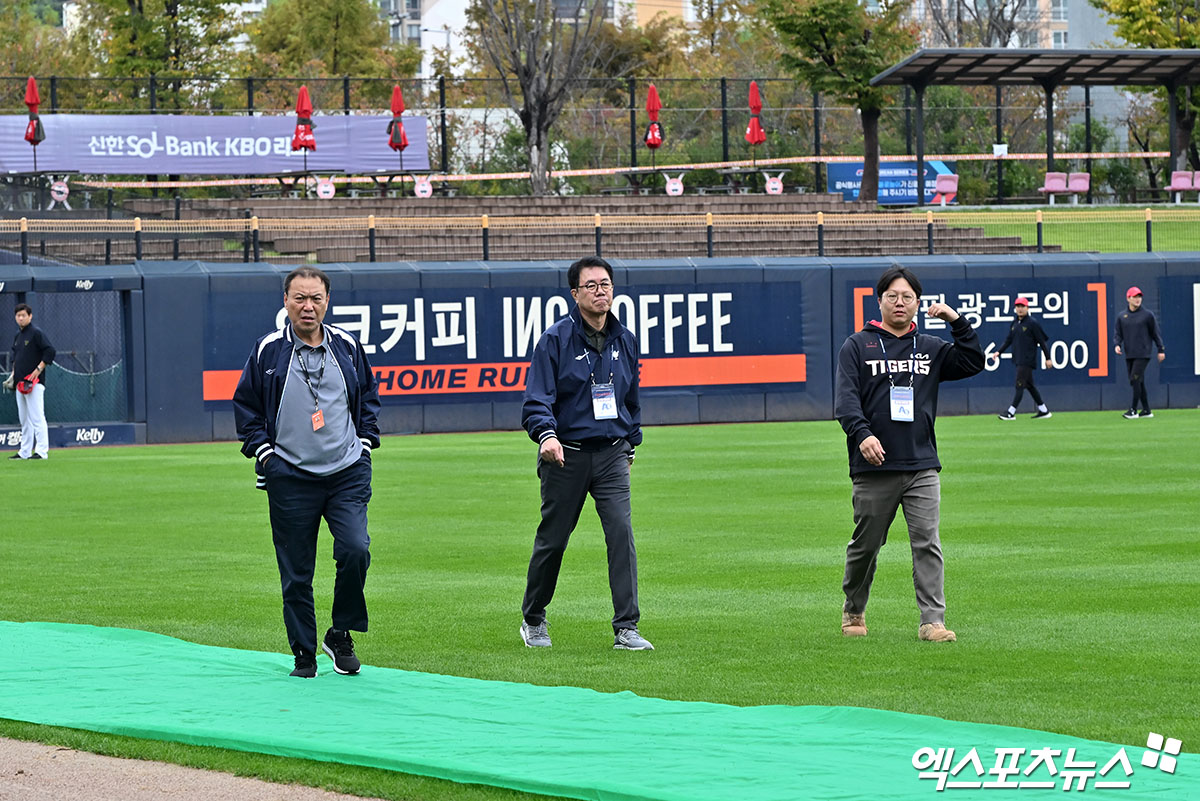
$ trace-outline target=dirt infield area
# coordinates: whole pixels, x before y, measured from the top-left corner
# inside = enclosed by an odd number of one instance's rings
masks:
[[[0,738],[0,801],[197,801],[364,801],[360,798],[303,786],[278,784],[164,763],[103,756],[62,747]]]

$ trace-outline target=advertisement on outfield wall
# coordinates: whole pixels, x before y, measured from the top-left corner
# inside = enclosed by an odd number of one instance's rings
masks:
[[[1107,380],[1115,357],[1111,349],[1112,323],[1110,316],[1111,287],[1106,282],[1085,278],[1043,278],[1035,279],[939,279],[928,281],[915,321],[923,332],[951,339],[948,323],[924,314],[933,303],[944,303],[956,309],[977,331],[986,358],[984,373],[971,379],[971,385],[1011,386],[1013,381],[1012,346],[1001,354],[997,354],[1016,318],[1012,303],[1019,295],[1029,300],[1029,314],[1040,323],[1048,338],[1051,359],[1040,356],[1038,383],[1050,385],[1079,383],[1090,379]],[[847,295],[851,302],[855,330],[860,329],[864,321],[880,318],[874,286],[847,282]]]
[[[388,147],[387,129],[392,117],[330,115],[313,117],[317,150],[307,153],[289,148],[297,119],[293,116],[106,115],[42,114],[47,137],[37,148],[37,167],[40,172],[94,175],[264,175],[307,170],[361,174],[403,170],[428,171],[429,163],[426,117],[408,115],[402,118],[409,145],[400,156]],[[28,116],[0,115],[0,172],[19,173],[33,170],[33,149],[22,139]]]
[[[572,309],[575,301],[565,292],[530,287],[520,289],[445,289],[378,291],[333,291],[325,322],[352,332],[363,345],[378,377],[382,402],[461,400],[476,396],[522,392],[534,347],[545,330]],[[639,340],[642,389],[652,395],[655,390],[728,387],[804,391],[808,368],[799,313],[803,302],[801,282],[774,284],[755,282],[649,286],[617,290],[612,310]],[[249,302],[245,294],[212,293],[207,335],[203,398],[208,403],[229,401],[255,338],[287,322],[278,294],[261,297],[263,308],[278,308],[268,326],[252,331],[241,314]]]
[[[1160,310],[1157,314],[1168,358],[1158,366],[1164,381],[1181,381],[1193,380],[1200,375],[1200,282],[1193,276],[1169,276],[1161,280],[1159,295]]]
[[[879,165],[878,200],[879,205],[915,205],[917,201],[917,165],[915,161],[883,162]],[[827,165],[827,191],[840,193],[845,201],[857,200],[861,187],[864,166],[862,162],[832,162]],[[925,163],[924,178],[924,203],[932,204],[940,200],[936,195],[936,179],[939,174],[954,174],[956,163],[939,160],[929,160]],[[948,202],[955,203],[954,197],[947,197]]]

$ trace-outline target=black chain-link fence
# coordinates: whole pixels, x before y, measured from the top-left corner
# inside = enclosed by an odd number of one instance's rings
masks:
[[[750,77],[716,77],[704,79],[583,79],[574,82],[569,101],[551,132],[553,170],[608,168],[803,156],[861,156],[863,135],[857,110],[816,94],[793,78],[757,78],[763,105],[761,120],[768,139],[753,150],[745,141]],[[99,79],[49,76],[39,79],[43,95],[42,113],[178,113],[293,116],[299,86],[308,86],[316,115],[386,115],[393,85],[401,86],[409,114],[428,118],[430,164],[438,171],[463,174],[518,172],[528,169],[522,126],[497,80],[454,78],[411,79],[259,77],[220,79],[197,76],[182,82],[147,79]],[[1005,142],[1013,154],[1046,152],[1045,95],[1039,87],[1008,87],[998,95],[993,87],[935,87],[925,95],[925,153],[940,155],[990,152],[994,142]],[[1080,90],[1063,88],[1054,93],[1056,151],[1166,150],[1166,115],[1161,101],[1109,92],[1086,98]],[[1014,162],[1004,165],[989,160],[959,163],[960,197],[975,203],[991,198],[1027,198],[1041,183],[1045,162]],[[1097,195],[1132,201],[1137,187],[1161,187],[1167,174],[1166,158],[1136,162],[1058,165],[1061,170],[1090,169]],[[903,88],[892,87],[880,121],[881,151],[895,155],[915,153],[915,101]],[[642,142],[648,121],[645,103],[649,83],[654,82],[663,104],[659,116],[666,134],[663,146],[653,153]],[[26,76],[0,77],[0,114],[22,114]],[[468,194],[528,194],[528,179],[459,185]],[[807,165],[788,176],[789,187],[825,192],[822,166]],[[589,194],[611,182],[606,178],[568,178],[556,185],[558,191]],[[697,184],[721,183],[717,175],[697,174]],[[247,190],[222,188],[223,195]],[[1143,146],[1129,148],[1132,136]]]

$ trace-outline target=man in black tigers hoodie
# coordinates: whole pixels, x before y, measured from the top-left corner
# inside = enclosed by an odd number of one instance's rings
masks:
[[[927,316],[948,322],[954,342],[918,332],[914,321],[923,288],[915,275],[901,266],[886,270],[875,288],[882,319],[870,322],[847,339],[839,352],[835,393],[835,414],[847,436],[855,529],[847,550],[843,588],[845,595],[842,629],[845,636],[866,636],[865,611],[879,553],[898,508],[903,504],[913,557],[913,578],[920,615],[919,640],[951,643],[957,636],[945,627],[944,574],[939,534],[940,480],[934,427],[940,381],[964,379],[983,371],[984,357],[977,336],[967,320],[946,304],[934,302],[927,310]]]

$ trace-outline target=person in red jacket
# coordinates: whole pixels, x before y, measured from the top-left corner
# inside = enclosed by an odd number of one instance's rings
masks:
[[[847,547],[843,585],[842,633],[847,636],[866,636],[865,612],[879,553],[898,508],[903,505],[913,556],[913,577],[920,617],[918,636],[922,641],[955,642],[956,634],[945,627],[944,572],[938,524],[940,512],[940,469],[934,428],[940,382],[976,376],[985,366],[977,334],[958,312],[944,303],[931,303],[926,315],[948,322],[954,342],[918,332],[914,321],[923,288],[914,273],[900,266],[884,272],[875,289],[881,315],[848,338],[839,352],[835,388],[835,414],[847,436],[855,530]]]

